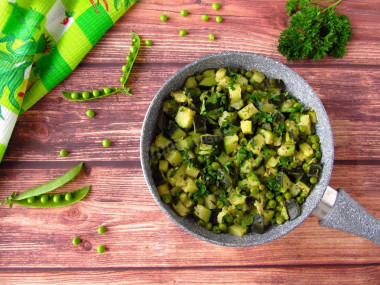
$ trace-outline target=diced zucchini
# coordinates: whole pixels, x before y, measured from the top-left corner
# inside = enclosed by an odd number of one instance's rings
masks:
[[[306,158],[312,156],[314,152],[312,148],[309,144],[305,143],[301,143],[299,146],[300,150]]]
[[[188,164],[186,170],[186,172],[185,172],[187,175],[192,177],[195,178],[197,177],[200,171],[199,169],[194,166],[191,166],[190,168],[190,164]]]
[[[291,143],[285,143],[281,145],[282,146],[278,148],[277,152],[279,156],[285,157],[289,157],[293,155],[294,155],[295,149],[295,145]]]
[[[186,136],[186,133],[180,128],[178,126],[174,121],[170,120],[164,130],[167,135],[171,137],[171,139],[176,140],[180,139]]]
[[[210,194],[205,197],[205,205],[208,209],[212,209],[211,210],[216,208],[216,206],[217,202],[214,194]]]
[[[301,188],[299,188],[296,184],[292,184],[289,190],[289,191],[292,195],[294,197],[299,196],[297,195],[301,192]]]
[[[286,206],[285,208],[284,206],[281,211],[281,215],[286,221],[289,220],[289,216],[287,210]]]
[[[183,187],[185,184],[185,178],[184,180],[186,173],[185,173],[187,165],[183,164],[181,165],[175,169],[170,169],[167,173],[167,179],[169,183],[173,186]]]
[[[217,217],[217,221],[219,224],[223,223],[223,218],[229,213],[227,207],[224,207],[220,213],[219,213]]]
[[[292,220],[296,218],[301,215],[301,210],[298,204],[295,199],[291,199],[286,201],[286,206],[287,210],[290,220]]]
[[[187,88],[195,88],[197,87],[197,83],[195,77],[196,76],[190,76],[192,77],[188,77],[185,82],[184,87]]]
[[[200,204],[197,204],[194,208],[194,214],[199,218],[205,222],[208,223],[211,215],[211,210]]]
[[[219,156],[218,160],[223,166],[227,164],[226,163],[231,161],[229,156],[224,152],[222,152]]]
[[[177,166],[183,159],[181,153],[177,150],[172,150],[165,155],[165,159],[173,166]]]
[[[187,136],[186,138],[178,140],[177,142],[176,140],[176,146],[179,151],[183,151],[191,146],[192,138],[192,136]]]
[[[275,211],[267,209],[266,210],[265,209],[263,213],[264,219],[264,224],[265,226],[269,224],[271,219],[272,219],[275,213]]]
[[[206,78],[208,77],[215,78],[216,74],[215,75],[215,70],[213,69],[207,69],[209,70],[205,70],[202,74],[203,77]]]
[[[305,160],[305,156],[303,152],[301,151],[297,151],[295,157],[295,159],[301,162],[303,162]]]
[[[229,154],[233,152],[236,148],[238,144],[239,138],[236,134],[229,136],[225,136],[224,139],[224,145],[226,153],[227,154]]]
[[[248,120],[244,120],[240,122],[240,127],[243,133],[246,134],[253,134],[252,121]]]
[[[172,206],[179,215],[183,217],[188,215],[190,213],[190,209],[183,205],[182,202],[177,202],[179,203],[175,204],[173,202]]]
[[[178,104],[173,100],[166,100],[163,104],[163,112],[166,114],[170,117],[174,117],[176,114],[178,110]]]
[[[193,179],[189,177],[188,176],[185,180],[185,183],[184,187],[182,187],[183,190],[188,193],[194,193],[199,190],[198,189],[198,188],[195,183]]]
[[[225,68],[222,68],[218,69],[218,70],[215,75],[215,78],[217,82],[220,82],[222,78],[226,76],[226,74],[227,70]]]
[[[219,176],[221,177],[219,181],[221,185],[224,189],[226,189],[232,185],[232,180],[228,173],[223,169],[219,168],[217,172],[218,172]]]
[[[165,177],[161,171],[157,169],[152,169],[152,176],[154,181],[157,186],[162,186],[160,185],[166,184],[166,180]]]
[[[257,71],[256,70],[250,80],[251,82],[262,83],[264,81],[265,77],[266,76],[262,73]]]
[[[272,144],[273,144],[274,138],[274,136],[272,132],[267,130],[261,129],[259,129],[258,132],[259,134],[263,135],[265,140],[265,144],[269,145]]]
[[[187,107],[181,106],[179,109],[175,118],[175,120],[178,125],[179,126],[185,129],[189,129],[193,124],[194,115],[197,113],[193,110]]]
[[[198,154],[203,155],[211,154],[213,149],[213,145],[204,144],[200,144],[198,152]]]
[[[233,103],[234,103],[241,100],[241,88],[240,84],[237,84],[235,83],[232,88],[230,85],[229,90],[229,94],[230,102]]]
[[[304,197],[307,197],[308,196],[310,191],[310,187],[303,182],[302,181],[298,181],[296,184],[296,186],[300,188],[302,193],[300,194]]]
[[[258,214],[254,214],[253,216],[253,220],[251,225],[252,231],[253,231],[260,234],[264,233],[265,228],[264,221],[264,216]]]
[[[261,185],[260,184],[260,182],[257,176],[253,174],[250,174],[248,177],[239,181],[239,185],[238,186],[244,189],[249,189],[253,187]]]
[[[235,81],[237,84],[240,84],[240,86],[246,86],[248,83],[248,79],[245,77],[243,76],[238,77]]]
[[[244,101],[242,100],[238,100],[240,101],[237,101],[233,103],[230,104],[230,106],[236,110],[240,110],[244,105]]]
[[[164,184],[159,186],[158,185],[157,189],[160,195],[161,196],[166,194],[170,194],[170,192],[169,187],[167,183]]]
[[[235,112],[230,112],[224,111],[221,116],[220,116],[218,120],[219,126],[222,126],[225,122],[227,123],[231,123],[236,119],[237,115]]]
[[[164,136],[163,133],[160,133],[156,138],[154,142],[155,146],[161,149],[163,149],[169,146],[172,142],[172,141]]]
[[[195,115],[193,120],[194,122],[194,131],[197,133],[203,134],[207,132],[207,127],[206,122],[207,124],[207,118],[203,116],[199,115]]]
[[[255,154],[259,154],[262,148],[265,143],[265,139],[261,134],[257,134],[249,141],[247,145],[247,149],[251,151]]]
[[[266,168],[274,168],[278,163],[278,158],[277,158],[273,156],[271,156],[268,160],[265,165]]]
[[[171,93],[171,95],[176,102],[179,103],[183,103],[188,102],[188,97],[186,96],[184,91],[180,90],[181,91],[176,91]]]
[[[270,103],[264,103],[261,110],[262,112],[271,113],[274,111],[274,105]]]
[[[292,185],[292,183],[288,176],[284,173],[282,173],[281,180],[282,180],[280,184],[281,186],[280,191],[281,193],[285,193]]]
[[[318,122],[316,114],[314,110],[312,108],[310,111],[309,110],[307,114],[311,117],[310,118],[311,122],[315,124]]]
[[[313,163],[309,165],[309,169],[307,175],[310,177],[318,177],[319,173],[319,165]]]
[[[225,88],[230,84],[231,80],[231,78],[229,76],[225,76],[218,81],[218,86],[220,86],[224,89]]]
[[[207,77],[203,79],[199,84],[200,86],[211,87],[217,85],[217,83],[215,79],[216,78],[211,77]]]
[[[164,173],[166,173],[168,170],[169,165],[168,161],[164,160],[160,160],[159,163],[159,170],[163,172]]]
[[[253,103],[250,103],[242,109],[237,113],[241,120],[246,120],[250,119],[253,115],[259,112],[255,106],[254,107]]]
[[[245,235],[247,233],[248,227],[246,228],[244,228],[240,225],[232,225],[228,227],[228,232],[236,236],[241,237]]]
[[[310,116],[307,114],[300,116],[300,122],[298,124],[300,132],[304,134],[310,135],[311,133],[311,123]]]
[[[204,144],[211,145],[215,145],[221,143],[223,141],[223,137],[220,135],[202,135],[201,138],[201,143]]]

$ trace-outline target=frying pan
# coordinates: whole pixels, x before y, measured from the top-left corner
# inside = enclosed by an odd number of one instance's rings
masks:
[[[380,246],[380,221],[371,215],[348,195],[343,189],[335,190],[328,186],[333,167],[334,155],[334,148],[332,131],[328,116],[318,96],[302,77],[285,65],[270,58],[258,54],[243,52],[225,52],[210,55],[199,59],[187,65],[174,74],[160,89],[152,101],[144,119],[140,144],[140,155],[143,172],[145,179],[153,197],[160,207],[174,223],[187,232],[202,240],[224,246],[241,247],[260,245],[274,240],[290,232],[302,223],[312,212],[320,219],[319,224],[323,226],[351,233],[365,237]],[[218,68],[228,66],[232,68],[256,69],[262,72],[269,78],[280,78],[285,82],[287,90],[303,104],[314,109],[317,115],[318,121],[316,131],[320,138],[323,168],[319,180],[302,206],[302,214],[292,221],[288,221],[282,225],[269,226],[263,234],[249,233],[242,237],[237,237],[230,234],[216,234],[201,227],[192,219],[180,217],[169,205],[162,202],[153,180],[149,162],[149,155],[150,145],[156,134],[158,116],[162,109],[162,102],[169,97],[170,92],[181,89],[187,77],[210,68]]]

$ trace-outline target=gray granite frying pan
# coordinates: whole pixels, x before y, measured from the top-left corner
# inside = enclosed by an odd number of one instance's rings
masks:
[[[336,191],[328,186],[332,171],[334,156],[334,148],[332,131],[328,116],[320,100],[314,91],[301,76],[283,64],[272,59],[261,55],[243,52],[228,52],[210,55],[199,59],[187,65],[173,75],[160,89],[152,101],[146,115],[143,125],[140,146],[140,153],[143,172],[148,186],[154,198],[163,211],[168,215],[170,219],[187,232],[203,240],[220,245],[237,247],[252,246],[272,241],[290,232],[298,226],[312,213],[320,218],[320,225],[360,235],[372,241],[380,247],[380,221],[372,216],[358,204],[342,189]],[[285,83],[288,91],[305,105],[310,106],[316,111],[318,120],[317,131],[321,141],[321,145],[323,169],[320,179],[302,207],[302,214],[297,218],[280,225],[269,227],[264,234],[250,233],[241,238],[228,234],[216,234],[197,225],[193,220],[181,217],[168,205],[163,203],[154,183],[149,165],[149,151],[151,143],[156,134],[156,123],[164,100],[169,96],[170,92],[181,89],[187,77],[210,68],[218,68],[227,66],[248,69],[254,68],[264,73],[270,78],[281,78]]]

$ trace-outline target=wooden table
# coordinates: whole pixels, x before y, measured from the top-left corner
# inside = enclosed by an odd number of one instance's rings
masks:
[[[263,54],[285,63],[306,79],[320,97],[329,115],[333,129],[335,145],[335,165],[330,186],[343,188],[372,214],[380,219],[380,20],[380,1],[360,0],[344,0],[339,6],[339,11],[350,16],[354,35],[347,48],[347,55],[342,59],[327,59],[316,62],[306,60],[289,62],[277,52],[277,42],[280,31],[286,27],[288,20],[285,10],[285,0],[238,1],[221,1],[222,9],[216,12],[211,9],[211,1],[149,1],[141,0],[107,32],[73,73],[32,108],[20,117],[4,160],[0,167],[0,185],[1,197],[41,184],[65,172],[81,161],[85,161],[86,168],[75,181],[69,183],[63,190],[71,190],[92,183],[91,193],[81,202],[68,207],[53,209],[32,209],[15,206],[11,211],[4,206],[0,208],[0,284],[50,283],[57,284],[125,283],[142,284],[154,283],[245,284],[262,283],[341,284],[347,282],[359,284],[380,284],[380,248],[364,238],[318,226],[317,217],[310,217],[297,229],[280,239],[265,245],[247,248],[226,248],[203,242],[186,233],[171,222],[154,201],[144,181],[139,159],[139,141],[143,119],[150,102],[160,87],[174,72],[195,59],[216,52],[236,50]],[[143,40],[151,39],[155,45],[150,47],[143,45],[129,80],[133,96],[127,97],[120,94],[82,104],[63,100],[61,90],[87,90],[118,84],[121,66],[128,51],[131,29],[139,34]],[[81,246],[72,246],[73,236],[80,236],[84,240]],[[108,249],[105,254],[98,254],[95,247],[104,243]],[[104,235],[97,235],[97,227],[104,224],[108,230]],[[92,119],[86,116],[86,109],[94,109],[98,115]],[[112,140],[111,148],[103,148],[101,142],[105,138]],[[59,150],[68,148],[70,155],[65,158],[59,157]],[[181,38],[178,34],[181,28],[188,30],[188,36]],[[215,22],[215,15],[222,15],[225,21],[220,24]],[[179,13],[183,9],[189,9],[189,17],[181,17]],[[158,19],[165,12],[170,19],[164,23]],[[212,17],[208,23],[199,18],[206,13]],[[208,39],[208,33],[216,34],[215,42]]]

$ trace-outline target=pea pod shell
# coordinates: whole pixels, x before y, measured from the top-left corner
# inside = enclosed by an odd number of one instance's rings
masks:
[[[44,184],[28,190],[18,195],[14,198],[14,202],[26,199],[33,196],[37,196],[46,193],[51,192],[55,190],[64,185],[75,178],[78,174],[82,168],[83,164],[84,163],[80,163],[80,164],[66,173],[59,177]]]
[[[56,204],[53,200],[53,196],[56,194],[52,194],[48,195],[49,199],[46,203],[42,203],[40,199],[35,199],[34,203],[29,203],[27,198],[25,199],[13,201],[17,204],[23,206],[39,208],[53,208],[67,206],[75,203],[81,200],[86,196],[90,189],[91,185],[89,185],[77,190],[72,192],[68,192],[72,194],[72,199],[70,200],[61,199],[61,201],[57,203]],[[59,194],[63,197],[68,193],[61,193]]]
[[[131,60],[127,62],[126,66],[127,66],[126,70],[124,72],[123,76],[124,80],[120,83],[122,83],[122,87],[124,88],[129,76],[133,65],[137,57],[140,47],[140,38],[137,34],[132,31],[131,33],[132,35],[132,39],[131,48],[134,47],[136,48],[136,51],[132,53],[131,51],[129,54],[129,58],[130,56]]]
[[[99,91],[99,95],[95,97],[93,94],[93,91],[90,91],[90,97],[86,99],[82,97],[82,94],[85,92],[78,92],[78,96],[79,95],[77,99],[73,99],[70,95],[74,92],[62,91],[63,96],[68,100],[78,102],[84,102],[90,100],[107,97],[107,96],[120,92],[126,93],[124,89],[120,88],[112,87],[109,93],[105,94],[104,89],[97,90]]]

